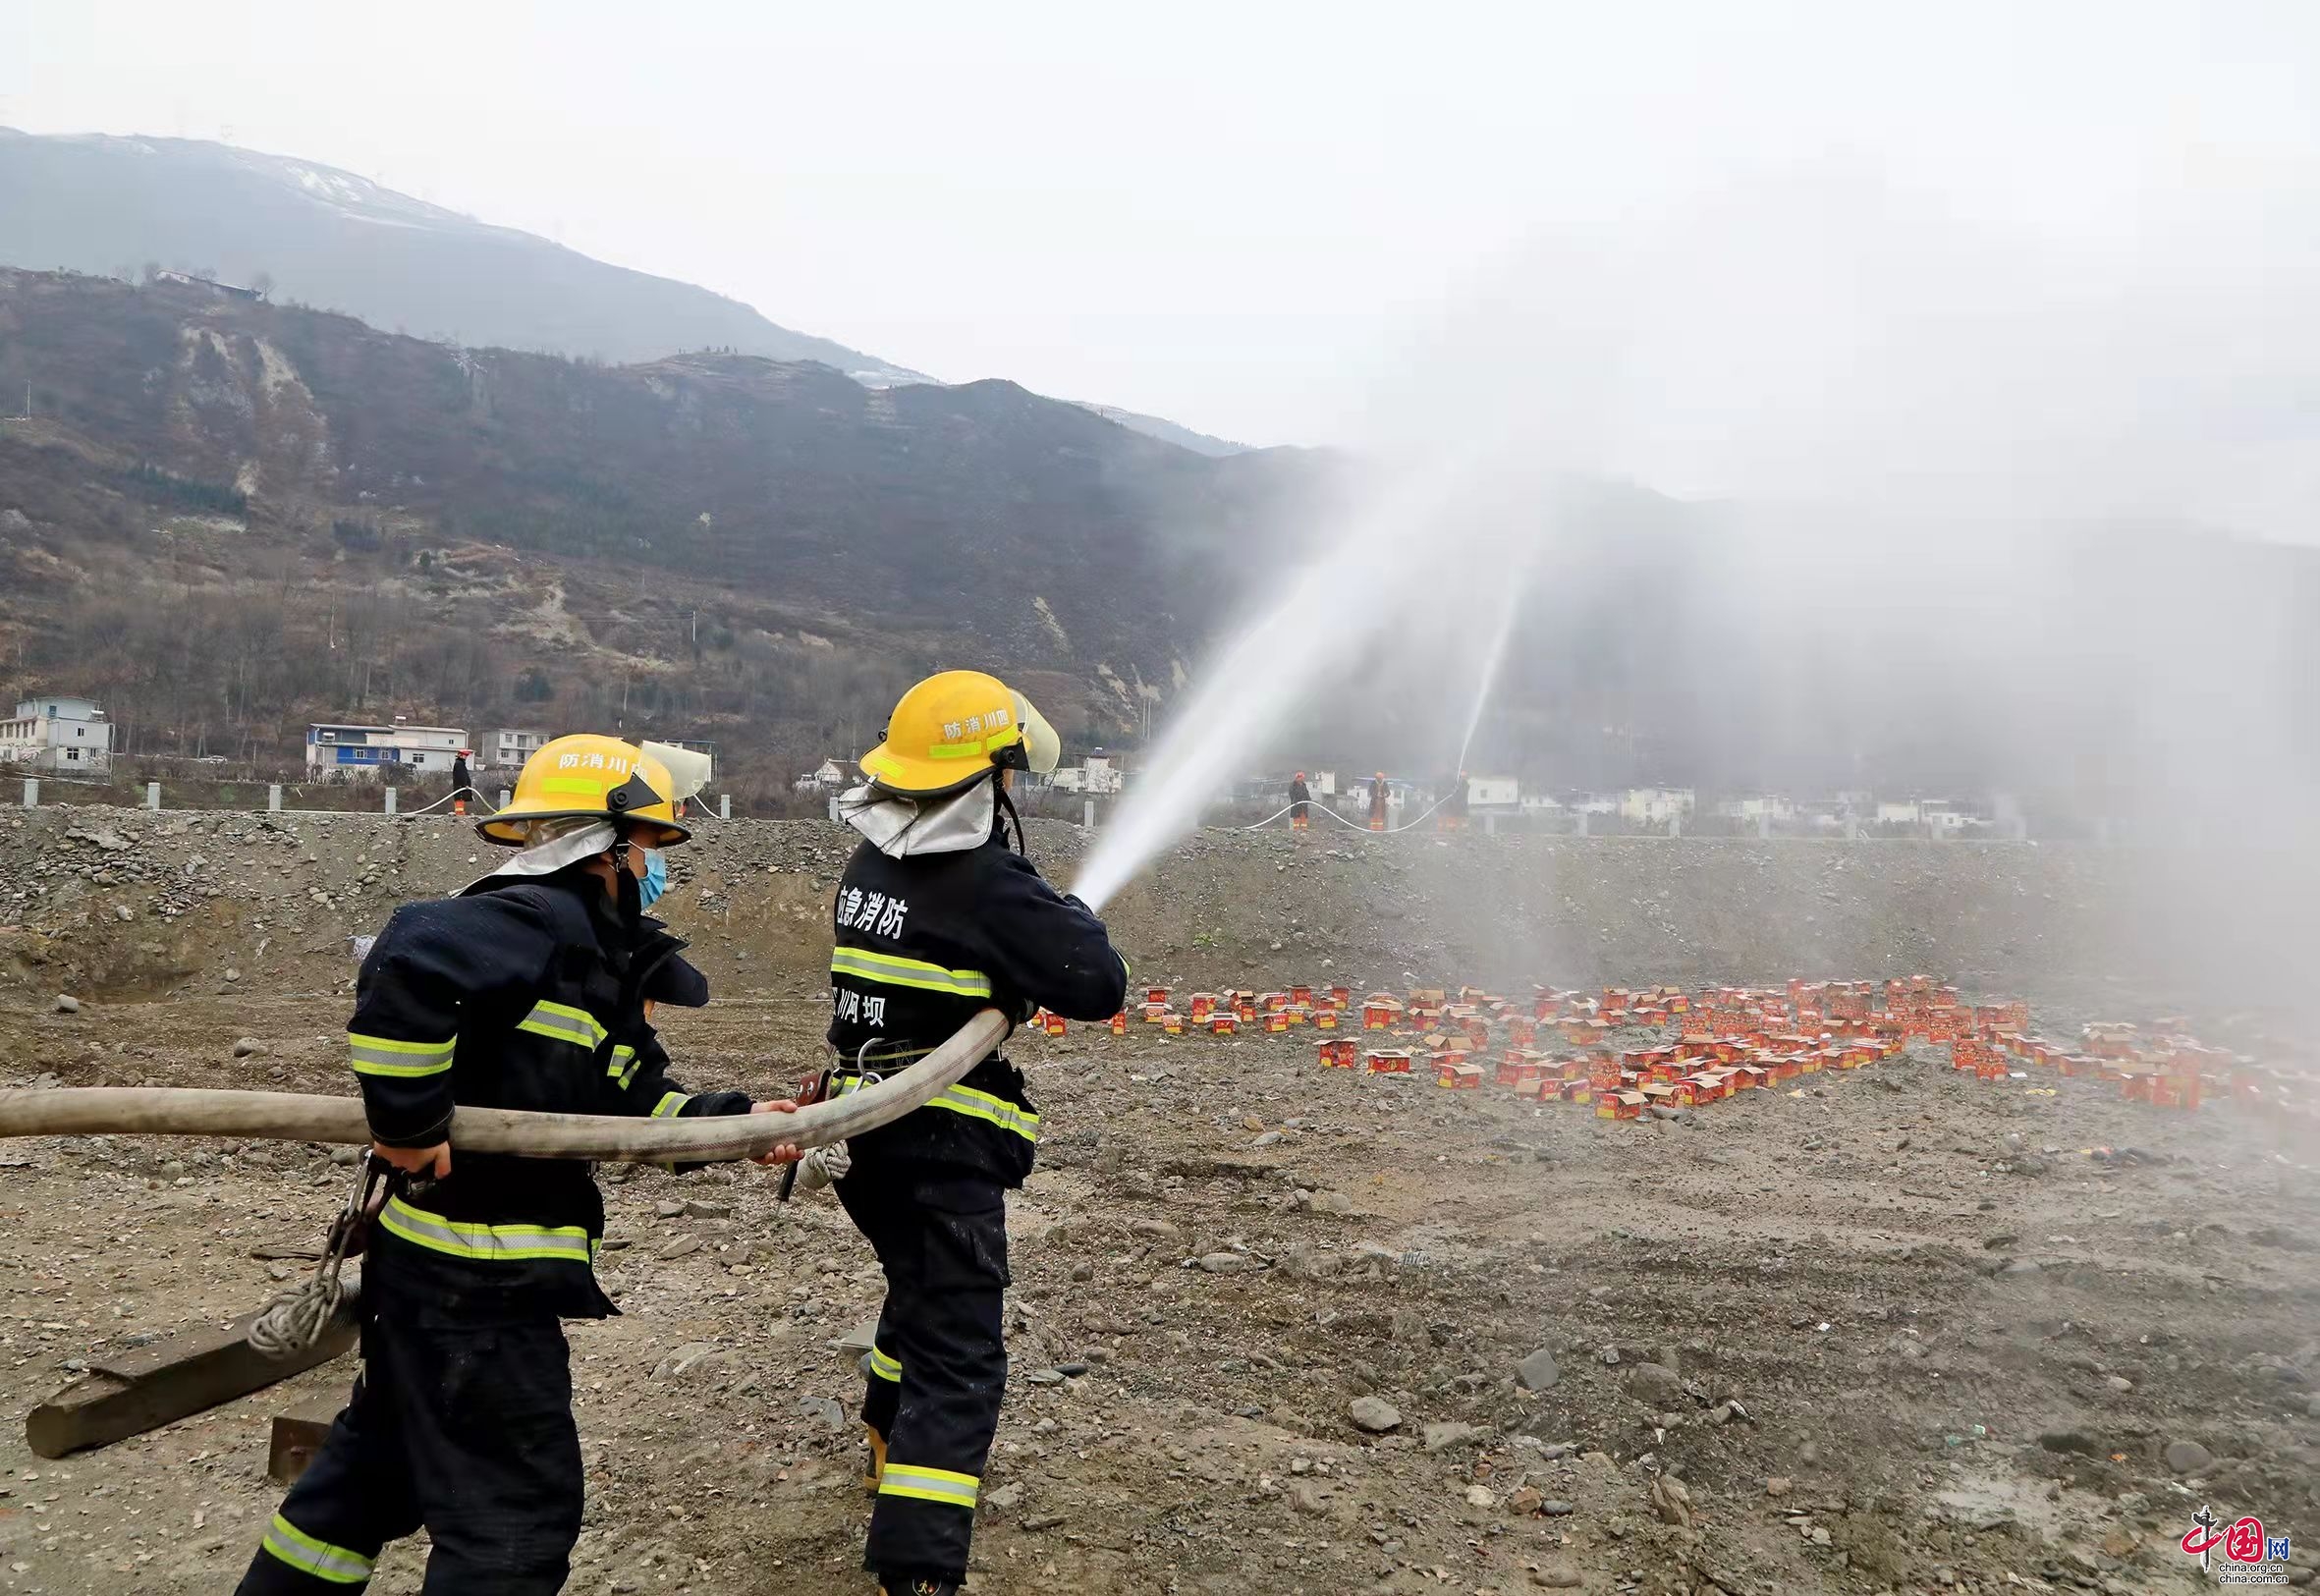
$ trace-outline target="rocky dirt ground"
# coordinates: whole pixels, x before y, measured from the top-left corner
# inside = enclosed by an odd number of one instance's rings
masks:
[[[2191,1116],[2120,1101],[2093,1079],[1961,1080],[1929,1051],[1638,1125],[1313,1067],[1309,1035],[1167,1038],[1141,1026],[1017,1041],[1049,1128],[1040,1170],[1013,1205],[1012,1387],[978,1533],[975,1588],[993,1592],[1412,1592],[2191,1591],[2203,1579],[2176,1546],[2199,1505],[2295,1536],[2320,1518],[2320,1282],[2310,1130],[2217,1106]],[[2152,874],[2096,852],[1877,844],[1359,842],[1317,848],[1208,834],[1174,853],[1113,917],[1143,977],[1184,982],[1748,979],[1935,970],[1985,994],[2025,994],[2042,1028],[2189,1007],[2212,1039],[2276,1048],[2292,1018],[2129,924]],[[854,1362],[830,1344],[875,1310],[876,1268],[826,1194],[781,1207],[756,1170],[615,1181],[605,1275],[624,1316],[572,1329],[591,1492],[575,1591],[809,1592],[860,1590]],[[201,1084],[342,1091],[347,935],[373,928],[396,900],[455,885],[476,849],[447,824],[39,811],[0,829],[0,1082]],[[21,1415],[106,1339],[231,1317],[261,1300],[291,1267],[250,1253],[317,1238],[347,1176],[323,1148],[74,1137],[0,1145],[0,1410]],[[0,1592],[194,1592],[229,1588],[279,1493],[263,1477],[270,1415],[344,1389],[344,1362],[125,1444],[50,1462],[0,1427]],[[670,914],[697,937],[721,1001],[670,1027],[690,1084],[790,1085],[814,1057],[823,901],[844,845],[829,827],[740,826],[705,838]],[[423,1547],[387,1556],[376,1589],[416,1590]],[[1076,834],[1035,827],[1034,848],[1068,880]]]

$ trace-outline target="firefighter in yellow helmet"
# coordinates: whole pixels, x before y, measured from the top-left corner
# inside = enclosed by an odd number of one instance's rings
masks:
[[[604,1115],[695,1116],[794,1110],[734,1091],[692,1094],[677,1081],[645,1013],[648,1000],[694,1007],[707,1001],[706,980],[680,957],[685,945],[644,913],[666,876],[660,853],[689,836],[675,812],[683,754],[594,735],[549,742],[525,763],[510,805],[476,826],[483,838],[514,850],[505,863],[456,896],[398,908],[363,963],[348,1044],[381,1166],[392,1166],[390,1192],[369,1231],[363,1284],[362,1373],[318,1455],[274,1514],[240,1589],[249,1593],[342,1591],[365,1581],[382,1544],[425,1527],[433,1540],[425,1585],[430,1593],[551,1593],[561,1588],[582,1513],[582,1476],[561,1320],[615,1313],[592,1273],[604,1207],[585,1164],[452,1152],[448,1133],[458,1105]]]
[[[840,812],[863,838],[843,875],[834,904],[832,1045],[840,1093],[926,1054],[981,1010],[996,1007],[1018,1023],[1042,1006],[1068,1018],[1104,1019],[1122,1008],[1129,969],[1089,908],[1046,883],[1022,852],[1022,828],[1007,791],[1013,773],[1052,771],[1059,751],[1056,737],[1026,699],[984,672],[945,671],[914,686],[898,702],[881,743],[860,760],[868,783],[843,796]],[[838,1157],[837,1195],[880,1260],[888,1291],[864,1369],[874,1503],[863,1565],[889,1596],[954,1596],[966,1579],[973,1515],[1004,1392],[1005,1196],[1031,1169],[1039,1120],[1017,1068],[996,1052],[926,1106],[852,1140]]]

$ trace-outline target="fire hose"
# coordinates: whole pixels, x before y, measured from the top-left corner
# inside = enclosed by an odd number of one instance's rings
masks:
[[[1005,1040],[1010,1022],[997,1011],[986,1008],[921,1060],[843,1096],[802,1106],[795,1114],[648,1119],[459,1107],[447,1134],[453,1148],[477,1153],[612,1162],[701,1163],[756,1158],[786,1143],[809,1150],[842,1142],[917,1110],[967,1074]],[[27,1424],[34,1451],[45,1458],[107,1442],[252,1390],[331,1355],[350,1334],[344,1310],[359,1288],[340,1279],[355,1234],[382,1196],[379,1161],[365,1159],[311,1278],[279,1293],[224,1342],[175,1353],[150,1369],[109,1368],[36,1409]],[[0,1089],[0,1138],[75,1134],[200,1135],[364,1145],[373,1140],[359,1098],[220,1089],[140,1088]]]
[[[1450,795],[1446,795],[1413,819],[1400,826],[1385,828],[1382,832],[1365,833],[1371,835],[1390,835],[1413,829],[1450,801]],[[1319,807],[1334,820],[1355,831],[1367,831],[1363,825],[1348,818],[1329,805],[1315,800],[1307,800],[1308,804]],[[1294,802],[1258,821],[1232,829],[1249,831],[1260,829],[1292,811],[1297,806]]]
[[[488,1154],[635,1163],[707,1163],[755,1158],[784,1143],[809,1149],[852,1138],[922,1106],[968,1073],[1004,1040],[1009,1023],[996,1010],[983,1010],[924,1058],[863,1089],[784,1115],[646,1119],[462,1107],[456,1111],[448,1136],[454,1149]],[[0,1088],[0,1138],[73,1134],[198,1135],[366,1145],[372,1138],[359,1098],[199,1088]]]

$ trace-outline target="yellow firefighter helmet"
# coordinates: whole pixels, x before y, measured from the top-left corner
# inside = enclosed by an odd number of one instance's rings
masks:
[[[861,768],[881,790],[918,798],[939,796],[965,788],[996,767],[1049,773],[1055,768],[1061,749],[1056,734],[1027,699],[991,675],[958,669],[939,673],[916,684],[902,696],[889,720],[882,742],[861,757]]]
[[[660,848],[685,841],[690,833],[676,817],[677,785],[667,765],[652,753],[614,737],[584,734],[562,737],[545,743],[525,762],[509,805],[477,824],[478,834],[492,843],[523,847],[543,822],[592,818],[635,826],[642,846]]]

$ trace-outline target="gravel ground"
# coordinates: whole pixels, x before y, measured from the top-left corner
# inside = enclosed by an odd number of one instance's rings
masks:
[[[1578,1109],[1315,1069],[1308,1032],[1228,1039],[1082,1028],[1015,1043],[1049,1127],[1039,1171],[1013,1206],[1012,1386],[977,1538],[978,1591],[1288,1592],[2193,1590],[2202,1580],[2175,1546],[2200,1504],[2293,1534],[2319,1510],[2314,1151],[2306,1123],[2128,1104],[2095,1079],[1967,1080],[1928,1050],[1661,1120],[1611,1126]],[[2144,915],[2162,872],[2102,852],[1940,846],[1398,839],[1328,846],[1207,834],[1175,853],[1113,915],[1142,978],[1217,983],[1650,982],[1930,972],[2033,1002],[2041,1030],[2190,1007],[2209,1038],[2253,1047],[2287,1025],[2216,963],[2172,963]],[[591,1497],[573,1590],[727,1592],[858,1590],[857,1374],[828,1344],[875,1309],[875,1265],[826,1195],[781,1207],[756,1170],[609,1183],[617,1320],[572,1328]],[[341,1092],[347,937],[487,862],[450,824],[37,811],[0,833],[1,1082],[222,1084]],[[323,1148],[79,1137],[0,1145],[0,1408],[23,1413],[108,1337],[231,1317],[278,1288],[255,1248],[315,1238],[345,1181]],[[212,1591],[232,1583],[278,1493],[262,1476],[270,1415],[344,1388],[344,1362],[107,1451],[44,1462],[0,1429],[0,1592]],[[844,850],[832,827],[739,824],[703,839],[670,912],[698,942],[721,1000],[670,1027],[690,1084],[792,1085],[814,1058],[826,896]],[[415,1590],[422,1548],[391,1551],[375,1589]],[[1034,849],[1066,880],[1077,833],[1035,826]]]

